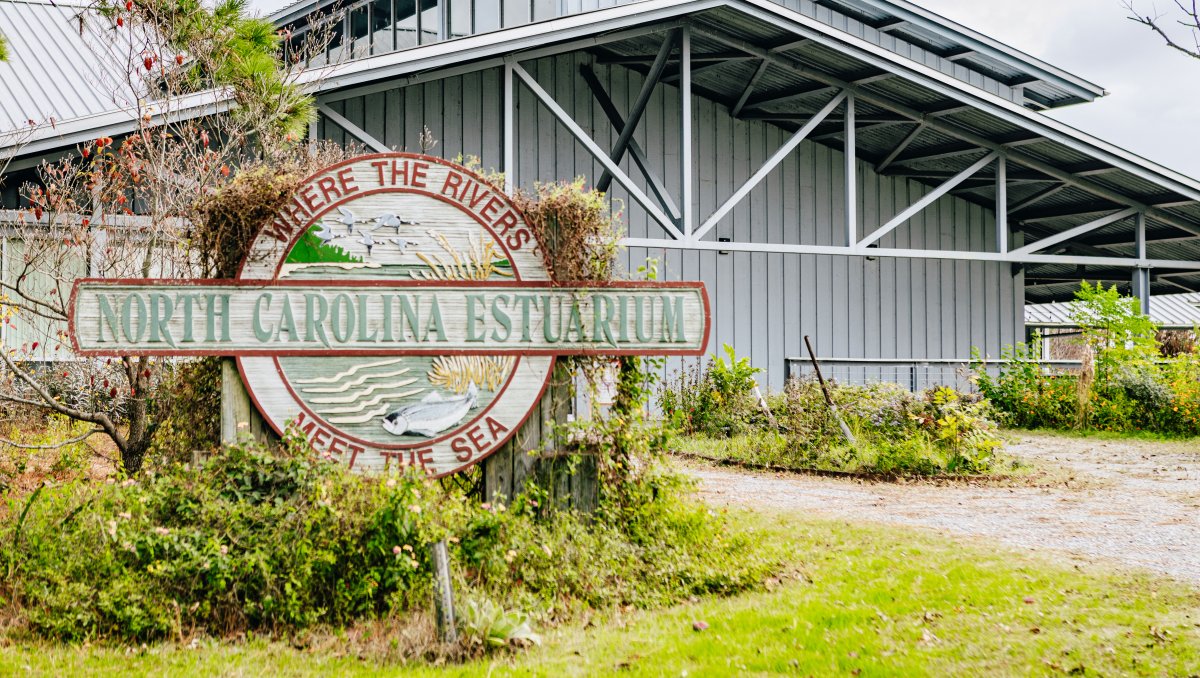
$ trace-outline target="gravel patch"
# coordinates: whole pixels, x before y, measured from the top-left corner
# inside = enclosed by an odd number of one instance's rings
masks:
[[[1200,448],[1192,444],[1133,441],[1116,441],[1024,434],[1007,451],[1024,459],[1058,464],[1077,476],[1098,480],[1079,487],[1016,487],[873,483],[790,474],[748,472],[693,465],[687,470],[699,479],[701,492],[709,503],[807,511],[821,516],[931,528],[947,534],[978,537],[1025,549],[1060,552],[1088,560],[1101,559],[1200,584]]]

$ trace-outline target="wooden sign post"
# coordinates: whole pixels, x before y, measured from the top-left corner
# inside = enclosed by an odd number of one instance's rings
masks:
[[[313,448],[361,472],[416,465],[435,477],[454,473],[504,450],[505,462],[488,469],[486,485],[498,492],[519,486],[534,467],[523,451],[540,447],[548,421],[561,421],[566,402],[561,385],[553,386],[556,355],[703,355],[709,336],[709,303],[702,283],[619,282],[596,285],[550,280],[533,233],[508,198],[465,168],[433,157],[394,153],[359,157],[328,167],[308,179],[252,245],[237,278],[228,280],[79,280],[71,298],[70,336],[80,355],[227,356],[221,436],[228,442],[245,434],[282,433],[290,427],[305,436]],[[232,378],[236,373],[249,398],[242,399]]]

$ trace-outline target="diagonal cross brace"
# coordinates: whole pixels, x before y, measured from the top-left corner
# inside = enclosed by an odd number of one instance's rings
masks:
[[[1032,254],[1051,246],[1138,214],[1139,210],[1135,208],[1129,208],[1108,215],[1099,219],[1086,223],[1048,237],[1012,251],[1014,255]]]
[[[385,153],[392,151],[387,146],[324,103],[318,102],[317,107],[320,113],[376,152]]]
[[[838,94],[776,151],[774,155],[707,219],[701,227],[694,232],[693,239],[698,240],[710,230],[740,202],[784,159],[848,97],[847,92],[843,91]]]
[[[676,40],[678,31],[672,31],[666,37],[629,112],[628,118],[609,156],[614,163],[620,163],[626,151],[651,97],[665,70]],[[596,185],[598,191],[607,192],[612,182],[612,174],[606,170],[601,176]]]
[[[934,202],[974,175],[997,158],[999,154],[994,151],[989,153],[961,172],[937,187],[858,243],[859,249],[864,249],[912,218]]]
[[[517,61],[510,61],[512,71],[555,117],[614,177],[625,189],[629,195],[644,208],[651,218],[675,238],[682,239],[683,235],[668,216],[633,182],[609,156],[528,72]]]
[[[650,167],[647,157],[636,139],[631,139],[629,147],[630,156],[643,174],[652,193],[666,209],[672,218],[677,221],[681,216],[679,209],[672,199],[666,186]],[[624,119],[604,90],[601,83],[590,66],[582,65],[580,68],[581,74],[605,114],[615,129],[623,129],[626,125]]]

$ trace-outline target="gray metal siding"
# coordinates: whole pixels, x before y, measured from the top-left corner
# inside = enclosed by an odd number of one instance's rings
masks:
[[[726,342],[764,369],[771,388],[782,387],[786,358],[804,355],[803,335],[810,334],[821,356],[843,358],[967,358],[973,346],[995,356],[1002,346],[1020,340],[1023,281],[1007,263],[730,252],[628,249],[623,264],[631,272],[651,257],[657,258],[663,279],[700,279],[709,286],[715,328],[709,349],[716,354]],[[502,160],[501,129],[503,99],[500,70],[490,70],[329,104],[389,146],[415,152],[422,126],[428,125],[439,142],[432,153],[446,158],[478,154],[486,168],[499,168]],[[844,245],[845,191],[842,152],[805,141],[707,236],[770,243]],[[790,132],[766,123],[733,119],[722,105],[697,97],[693,99],[695,197],[701,217],[715,211],[788,137]],[[516,182],[524,186],[582,175],[594,182],[602,168],[527,88],[517,84]],[[995,241],[993,213],[956,198],[944,198],[880,241],[881,247],[946,248],[983,251]],[[527,69],[602,147],[611,147],[617,136],[577,72],[588,56],[577,54],[532,62]],[[673,196],[680,196],[679,89],[660,85],[635,136]],[[860,236],[873,230],[930,189],[914,181],[876,175],[870,165],[858,163]],[[642,76],[623,67],[595,67],[619,110],[626,110],[640,88]],[[663,232],[616,182],[610,194],[623,206],[631,237],[664,237]],[[336,125],[323,121],[320,133],[343,143],[351,139]],[[645,189],[628,158],[622,168]]]

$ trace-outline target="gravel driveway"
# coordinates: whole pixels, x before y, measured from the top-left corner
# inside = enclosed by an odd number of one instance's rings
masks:
[[[1084,481],[1080,487],[1003,487],[993,486],[872,483],[789,474],[747,472],[692,465],[688,471],[699,478],[702,495],[711,503],[803,510],[822,516],[927,527],[949,534],[979,537],[1021,548],[1059,551],[1090,560],[1098,558],[1153,571],[1200,584],[1200,447],[1193,444],[1131,441],[1105,441],[1025,434],[1007,449],[1017,456],[1058,465]]]

